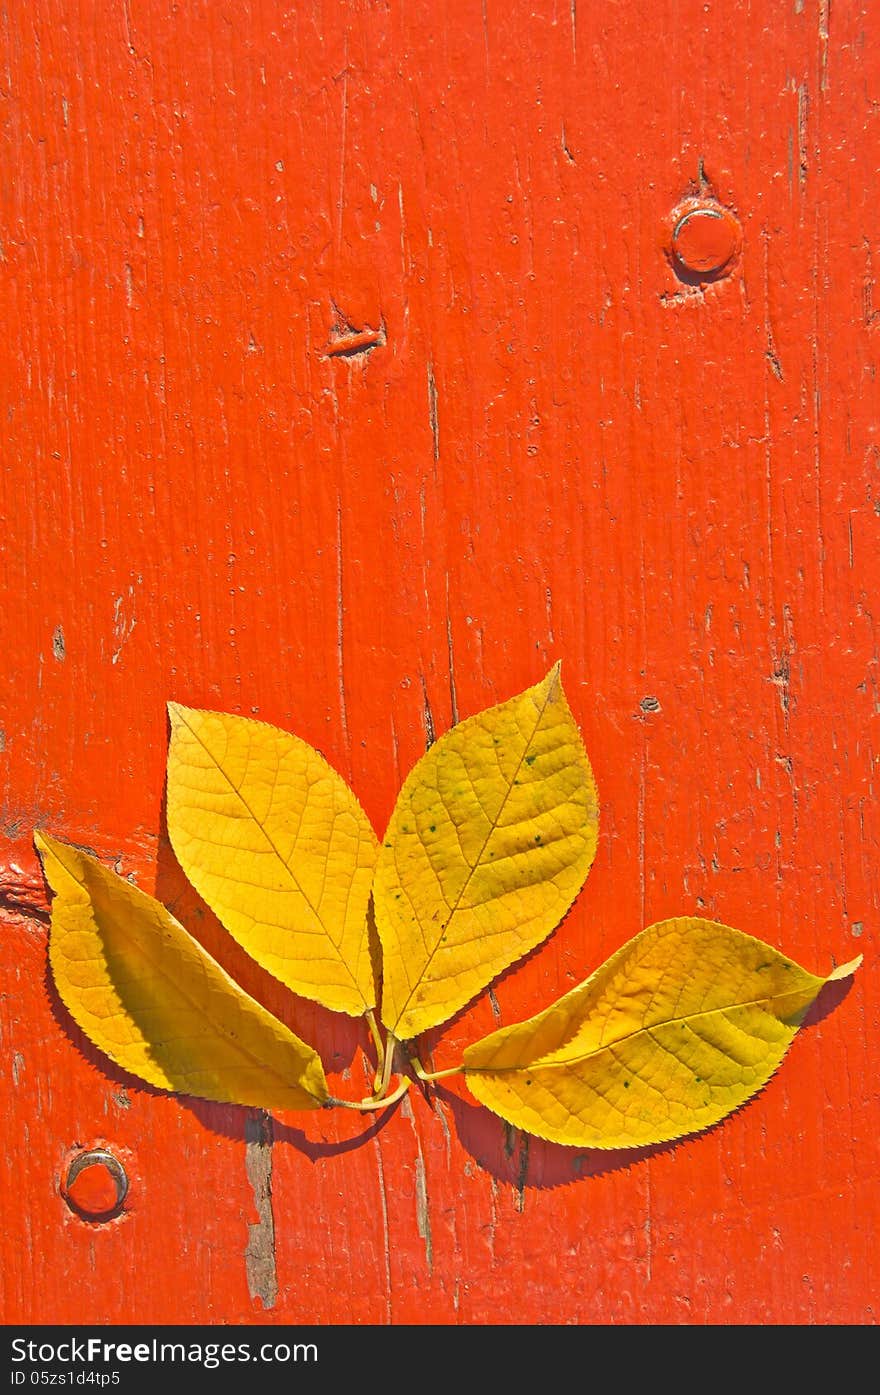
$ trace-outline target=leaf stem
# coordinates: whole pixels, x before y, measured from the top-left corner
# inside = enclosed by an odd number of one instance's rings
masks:
[[[375,1095],[380,1099],[387,1097],[394,1061],[397,1043],[395,1036],[389,1031],[386,1040],[384,1066],[379,1084]]]
[[[381,1035],[373,1008],[364,1013],[377,1054],[377,1063],[373,1083],[374,1095],[379,1095],[385,1064],[385,1044]]]
[[[377,1111],[393,1105],[404,1096],[412,1083],[410,1079],[403,1077],[400,1084],[394,1091],[379,1098],[375,1097],[365,1099],[359,1102],[332,1098],[327,1102],[331,1106],[337,1106],[363,1112]]]
[[[425,1071],[417,1057],[413,1056],[409,1060],[418,1079],[424,1082],[433,1082],[447,1078],[460,1073],[465,1069],[463,1064],[437,1072],[429,1072]]]

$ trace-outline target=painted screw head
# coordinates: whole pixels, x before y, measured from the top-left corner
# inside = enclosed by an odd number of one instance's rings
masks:
[[[704,201],[685,209],[677,219],[672,234],[672,251],[677,271],[690,279],[714,280],[726,273],[732,265],[741,244],[740,224],[730,211],[714,201]]]
[[[120,1161],[107,1149],[96,1148],[77,1153],[68,1167],[62,1190],[69,1207],[82,1218],[94,1221],[107,1221],[120,1211],[127,1195],[129,1184],[125,1169]]]

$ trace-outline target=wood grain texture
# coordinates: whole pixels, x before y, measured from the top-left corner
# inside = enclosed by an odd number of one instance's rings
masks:
[[[0,1062],[7,1139],[0,1160],[5,1321],[874,1323],[878,1288],[878,1087],[870,1049],[877,1027],[878,511],[877,371],[880,318],[875,173],[880,155],[879,60],[865,0],[706,7],[694,0],[617,3],[326,3],[31,0],[0,15],[0,379],[3,630]],[[510,1133],[463,1093],[413,1097],[385,1122],[332,1113],[275,1120],[150,1093],[109,1067],[72,1028],[46,980],[46,896],[30,838],[35,825],[92,848],[170,903],[221,960],[323,1054],[332,1089],[357,1095],[367,1079],[359,1027],[285,994],[246,962],[183,886],[161,829],[167,699],[261,716],[313,742],[350,781],[379,831],[427,734],[537,681],[558,657],[600,788],[600,848],[586,890],[553,940],[433,1042],[437,1069],[494,1026],[528,1016],[569,988],[645,924],[678,914],[707,915],[769,940],[818,973],[864,949],[867,962],[839,1007],[803,1033],[763,1094],[716,1130],[637,1160],[564,1149]],[[743,245],[723,277],[693,284],[669,258],[675,208],[711,197],[737,216]],[[101,1225],[74,1216],[59,1194],[66,1159],[98,1142],[125,1160],[132,1183],[123,1215]]]

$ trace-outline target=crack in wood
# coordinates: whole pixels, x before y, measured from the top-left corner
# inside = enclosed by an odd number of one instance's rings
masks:
[[[50,919],[49,904],[45,889],[42,883],[30,878],[14,866],[0,867],[0,913],[19,918],[36,921],[44,925],[48,924]]]

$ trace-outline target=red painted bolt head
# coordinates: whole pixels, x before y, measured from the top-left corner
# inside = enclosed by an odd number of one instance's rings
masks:
[[[72,1210],[84,1219],[102,1221],[109,1219],[121,1210],[128,1191],[128,1179],[124,1168],[117,1158],[106,1149],[92,1149],[77,1154],[70,1163],[62,1188],[65,1199]]]
[[[671,243],[673,263],[678,274],[689,280],[714,280],[728,273],[732,267],[741,246],[742,237],[739,222],[731,212],[713,200],[692,200],[675,212]]]

